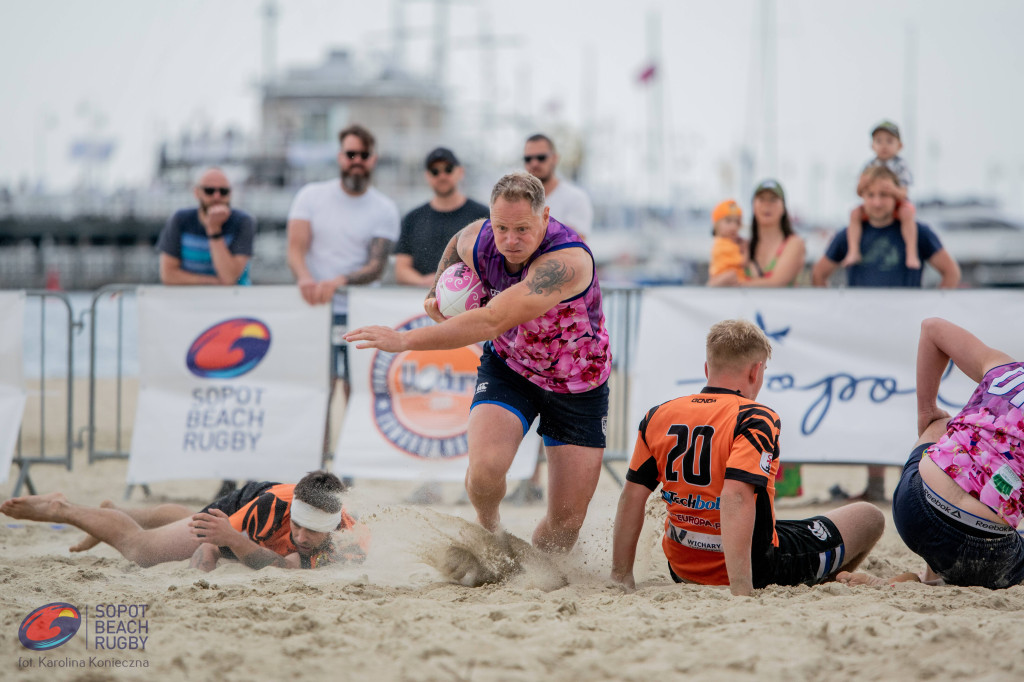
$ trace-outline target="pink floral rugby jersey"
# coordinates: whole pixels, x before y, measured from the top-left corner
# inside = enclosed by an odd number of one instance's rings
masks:
[[[602,297],[595,269],[591,283],[585,291],[570,299],[562,301],[542,316],[507,331],[493,341],[494,351],[510,368],[538,386],[556,393],[582,393],[598,387],[607,380],[611,369],[609,342],[602,307]],[[593,261],[593,255],[574,230],[550,218],[546,234],[539,247],[521,271],[511,274],[506,271],[506,261],[496,247],[490,219],[483,224],[474,247],[474,266],[491,298],[523,280],[527,275],[533,262],[542,255],[565,248],[576,247],[585,249]]]
[[[1023,486],[1024,468],[1024,362],[996,366],[987,373],[964,408],[948,422],[947,433],[927,450],[927,455],[967,492],[995,511],[1010,525],[1016,528],[1024,514]]]

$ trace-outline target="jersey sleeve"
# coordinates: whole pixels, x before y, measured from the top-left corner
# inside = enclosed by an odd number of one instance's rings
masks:
[[[847,230],[844,228],[836,234],[825,251],[824,256],[829,260],[838,263],[843,261],[847,254],[848,250],[848,241]]]
[[[308,185],[301,188],[293,200],[288,214],[287,221],[295,220],[312,221],[312,200],[311,193],[312,187]]]
[[[260,545],[272,536],[280,527],[290,504],[268,490],[261,493],[253,502],[229,517],[233,527],[247,534],[249,538]]]
[[[168,220],[158,236],[157,247],[158,251],[180,260],[182,255],[181,252],[181,222],[182,224],[181,212],[179,211],[172,215]]]
[[[253,245],[256,228],[255,221],[250,215],[244,213],[240,213],[236,232],[228,250],[234,255],[253,256]]]
[[[778,468],[774,466],[779,454],[780,419],[770,408],[754,403],[750,403],[740,407],[735,428],[733,446],[727,460],[725,478],[749,483],[758,487],[767,487],[770,475]]]
[[[640,425],[636,442],[626,477],[627,481],[643,485],[652,491],[656,489],[660,483],[657,460],[649,447],[647,440],[647,430],[658,407],[653,407],[645,416]]]

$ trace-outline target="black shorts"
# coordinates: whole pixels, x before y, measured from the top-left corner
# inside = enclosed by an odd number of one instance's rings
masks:
[[[1009,526],[1001,527],[986,519],[981,519],[952,505],[925,486],[918,470],[924,451],[932,444],[926,442],[913,450],[905,466],[893,497],[893,522],[901,538],[910,550],[924,559],[928,566],[948,584],[1002,589],[1024,582],[1024,539]],[[961,520],[954,519],[950,514],[957,514]]]
[[[829,581],[841,569],[845,556],[845,547],[838,529],[832,521],[823,515],[801,520],[777,520],[775,526],[779,541],[778,547],[770,546],[764,556],[759,559],[755,556],[752,561],[753,582],[754,588],[762,588],[770,584],[785,585],[814,585]]]
[[[534,384],[510,368],[493,351],[491,344],[487,342],[480,360],[476,388],[471,409],[480,404],[496,404],[519,416],[525,436],[535,418],[540,415],[538,431],[547,445],[573,445],[585,447],[605,448],[606,438],[609,389],[606,383],[582,394],[555,393]]]
[[[217,509],[230,516],[260,495],[264,491],[277,484],[272,482],[260,482],[250,481],[243,486],[217,499],[202,509],[200,513],[207,513],[212,509]]]

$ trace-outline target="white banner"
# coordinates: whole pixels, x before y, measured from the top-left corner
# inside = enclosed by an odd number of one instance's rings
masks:
[[[0,358],[4,358],[0,365],[0,483],[5,482],[8,478],[21,425],[26,401],[26,392],[24,384],[22,351],[23,339],[23,324],[25,312],[25,291],[20,291],[0,292]]]
[[[321,465],[328,395],[330,307],[306,305],[295,286],[272,287],[139,287],[138,294],[140,386],[128,471],[128,483],[143,483],[170,479],[219,478],[295,481]]]
[[[644,291],[630,413],[630,424],[637,425],[650,407],[675,397],[698,392],[704,385],[705,338],[712,323],[731,318],[743,318],[757,323],[770,337],[774,349],[758,401],[779,412],[782,423],[782,456],[786,461],[903,464],[916,440],[916,355],[920,324],[925,317],[940,316],[968,329],[986,343],[1017,358],[1024,358],[1024,336],[1020,319],[1024,306],[1024,292],[1001,290],[970,290],[944,291],[856,289],[832,290],[727,290],[672,287]],[[939,405],[953,414],[964,405],[976,385],[957,370],[942,380]]]
[[[459,481],[464,479],[468,461],[466,429],[482,347],[477,346],[445,351],[410,351],[398,354],[358,349],[350,345],[348,354],[351,377],[351,396],[334,459],[336,474],[361,478],[410,480]],[[378,289],[354,288],[349,291],[349,328],[377,324],[404,330],[435,324],[422,310],[424,291],[417,289]],[[539,444],[535,431],[531,431],[523,441],[508,474],[509,479],[528,479],[534,471]]]

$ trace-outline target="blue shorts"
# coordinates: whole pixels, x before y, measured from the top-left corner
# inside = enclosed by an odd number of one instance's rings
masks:
[[[347,313],[334,313],[331,331],[332,351],[332,377],[347,381],[349,373],[347,354],[348,343],[342,339],[343,334],[347,331]]]
[[[932,444],[927,442],[914,449],[904,468],[893,497],[892,515],[897,531],[907,547],[924,559],[930,568],[948,584],[964,586],[978,586],[994,589],[1006,588],[1024,582],[1024,540],[1011,528],[996,530],[998,526],[958,509],[944,500],[924,484],[919,473],[920,461],[925,450]],[[959,514],[961,518],[980,521],[980,525],[993,527],[990,531],[952,518],[948,513]]]
[[[540,415],[538,430],[546,445],[553,446],[566,444],[586,447],[601,448],[606,447],[606,437],[609,390],[606,382],[600,386],[584,393],[572,394],[554,393],[534,384],[511,369],[493,351],[492,345],[488,342],[481,357],[475,393],[471,408],[481,404],[496,404],[517,415],[521,421],[524,435],[528,432],[533,420]]]

